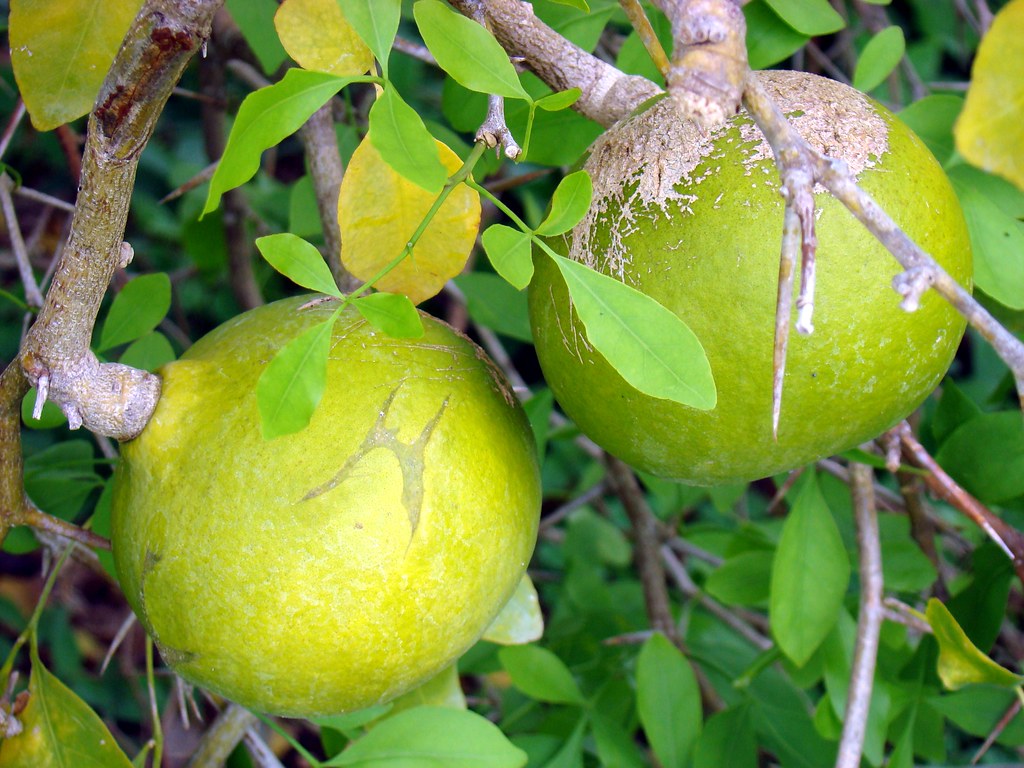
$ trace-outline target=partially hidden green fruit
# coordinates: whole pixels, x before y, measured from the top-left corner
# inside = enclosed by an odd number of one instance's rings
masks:
[[[425,335],[417,340],[394,339],[376,331],[350,309],[335,324],[324,396],[308,427],[296,434],[263,440],[255,390],[259,376],[282,345],[331,315],[332,304],[302,308],[305,297],[277,302],[238,316],[198,341],[182,358],[163,369],[163,393],[151,422],[139,437],[125,445],[115,479],[112,540],[118,575],[128,600],[167,661],[182,677],[258,711],[304,717],[345,712],[384,702],[420,684],[448,666],[480,637],[519,584],[535,544],[541,493],[534,438],[506,381],[476,345],[444,324],[424,315]]]
[[[705,347],[719,393],[715,410],[701,411],[636,392],[589,344],[553,260],[538,253],[530,295],[530,314],[542,370],[560,404],[581,429],[606,450],[644,471],[698,485],[715,485],[755,479],[794,468],[875,437],[912,411],[937,385],[952,360],[966,323],[937,293],[927,292],[917,312],[904,312],[890,282],[902,268],[838,201],[821,190],[817,195],[817,284],[813,334],[790,336],[778,440],[772,439],[771,406],[774,321],[784,206],[771,150],[749,118],[741,115],[708,134],[678,117],[672,99],[665,99],[613,127],[595,143],[586,165],[595,185],[591,211],[567,238],[551,243],[558,250],[653,297],[687,323]],[[802,72],[765,72],[759,76],[804,139],[818,149],[846,161],[861,186],[961,284],[970,287],[972,270],[967,230],[958,202],[940,166],[916,136],[888,111],[847,86]]]

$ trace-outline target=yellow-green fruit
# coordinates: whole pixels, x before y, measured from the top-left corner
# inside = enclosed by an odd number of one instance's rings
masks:
[[[605,449],[642,470],[702,486],[751,480],[790,469],[873,438],[913,410],[934,389],[949,366],[965,327],[962,318],[939,296],[930,290],[915,313],[904,312],[890,283],[901,267],[840,203],[821,190],[817,196],[817,285],[812,335],[790,335],[778,441],[772,440],[771,407],[774,322],[783,216],[778,176],[771,151],[750,119],[741,115],[708,135],[678,117],[672,99],[665,99],[617,125],[596,142],[586,165],[594,184],[594,201],[586,218],[555,248],[654,297],[689,325],[706,349],[718,390],[718,407],[707,412],[643,395],[628,385],[587,342],[560,274],[549,257],[537,255],[529,309],[542,369],[561,405],[580,428]],[[967,230],[956,197],[940,166],[919,139],[890,113],[848,86],[804,73],[776,72],[761,74],[765,86],[804,138],[819,150],[846,161],[861,186],[962,285],[971,286],[971,260]]]
[[[163,369],[163,393],[151,422],[139,437],[125,445],[115,480],[112,539],[118,575],[127,598],[169,664],[186,679],[259,711],[305,717],[349,711],[391,699],[439,673],[478,639],[519,584],[533,550],[539,514],[540,484],[532,432],[507,383],[478,347],[443,323],[423,315],[426,334],[418,340],[399,340],[377,332],[350,309],[335,324],[324,396],[307,429],[268,441],[262,438],[256,395],[257,379],[280,347],[331,315],[332,304],[301,308],[306,297],[281,301],[240,315],[202,338],[182,358]]]

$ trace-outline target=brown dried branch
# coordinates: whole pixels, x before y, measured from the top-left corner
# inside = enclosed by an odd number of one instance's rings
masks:
[[[883,619],[883,581],[880,539],[873,486],[873,472],[869,466],[857,463],[850,466],[852,492],[857,534],[861,594],[855,648],[843,728],[835,766],[839,768],[856,768],[860,767],[873,686],[881,626]]]
[[[534,14],[531,5],[517,0],[481,0],[488,26],[511,57],[521,59],[523,64],[556,91],[579,87],[583,95],[572,107],[579,113],[605,126],[609,126],[629,114],[638,105],[661,92],[655,84],[643,77],[626,75],[614,67],[577,47],[539,20]],[[452,0],[452,5],[463,14],[472,17],[478,0]]]
[[[671,65],[667,79],[667,87],[680,109],[681,114],[707,127],[718,125],[738,112],[749,68],[745,37],[746,31],[745,20],[739,4],[733,0],[655,0],[655,4],[671,21],[674,47]]]
[[[231,702],[220,714],[204,735],[199,748],[189,762],[187,768],[221,768],[234,749],[243,739],[247,731],[258,722],[258,718],[240,705]]]
[[[4,540],[9,530],[19,524],[24,511],[25,501],[22,481],[23,475],[23,458],[21,448],[21,400],[29,390],[29,385],[22,372],[19,363],[16,359],[0,375],[0,545]]]
[[[932,493],[961,511],[985,532],[1011,560],[1018,578],[1024,583],[1024,534],[1006,523],[965,490],[948,475],[914,436],[909,424],[904,422],[893,429],[900,438],[906,460],[911,464],[929,471],[924,479]]]
[[[620,5],[645,47],[652,61],[658,70],[667,80],[671,66],[669,59],[648,18],[639,0],[620,0]]]
[[[221,2],[213,0],[179,3],[168,0],[147,0],[134,21],[102,87],[90,118],[80,186],[71,234],[41,310],[22,347],[20,360],[27,379],[38,388],[41,404],[49,396],[64,410],[72,429],[83,425],[98,433],[126,440],[142,431],[159,397],[161,380],[151,374],[119,364],[101,364],[90,349],[92,332],[103,296],[116,269],[125,265],[123,238],[138,160],[172,91],[188,61],[208,36],[212,15]]]
[[[1024,407],[1024,344],[1000,324],[958,283],[900,229],[886,212],[856,184],[845,164],[827,157],[809,146],[786,119],[771,99],[755,73],[750,73],[744,93],[744,105],[755,121],[775,153],[785,186],[799,180],[787,172],[792,167],[805,167],[812,172],[807,184],[820,183],[851,211],[854,217],[890,251],[905,270],[893,280],[894,289],[904,297],[901,306],[908,311],[915,310],[924,291],[932,287],[962,314],[967,320],[992,346],[1013,372],[1019,397]],[[798,194],[791,190],[786,195]]]

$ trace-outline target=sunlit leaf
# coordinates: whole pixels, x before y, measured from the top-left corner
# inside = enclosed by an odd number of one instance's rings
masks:
[[[973,64],[971,80],[963,110],[955,127],[956,144],[959,152],[973,164],[1011,180],[1020,188],[1024,189],[1024,156],[1021,152],[1024,140],[1024,73],[1024,0],[1012,0],[996,14],[991,27],[982,39]]]
[[[359,279],[368,281],[377,276],[385,267],[399,259],[435,201],[436,197],[404,178],[386,164],[372,142],[364,139],[353,155],[342,181],[339,198],[339,222],[342,238],[341,258],[347,269]],[[375,284],[379,290],[405,294],[415,305],[437,294],[445,282],[461,272],[474,245],[480,218],[480,204],[478,194],[465,185],[458,185],[436,212],[410,254]],[[452,174],[462,165],[460,159],[442,143],[436,142],[445,168]]]
[[[119,358],[120,363],[152,372],[177,358],[175,352],[168,338],[158,331],[153,331],[138,339],[128,346]]]
[[[337,0],[284,0],[274,17],[274,23],[281,41],[291,58],[305,69],[326,72],[341,76],[365,74],[373,65],[373,56],[369,48],[347,21]]]
[[[373,326],[395,338],[421,338],[425,332],[419,313],[406,295],[378,292],[356,299],[353,303],[362,316]]]
[[[525,694],[537,700],[551,703],[580,704],[584,702],[583,696],[569,669],[562,660],[549,650],[535,645],[518,645],[502,648],[498,654],[499,660],[510,676],[514,685]]]
[[[947,689],[956,690],[966,685],[978,683],[1014,688],[1024,684],[1024,677],[1013,673],[993,661],[972,643],[947,608],[938,599],[932,598],[928,601],[925,615],[939,645],[938,674]]]
[[[92,109],[103,81],[129,27],[141,5],[141,0],[124,0],[120,2],[96,2],[92,0],[14,0],[10,3],[9,38],[11,62],[19,90],[35,128],[41,131],[49,130],[82,116]]]
[[[765,68],[785,60],[805,44],[809,36],[799,33],[777,15],[764,0],[752,0],[743,6],[743,11],[747,24],[746,42],[750,67],[756,70]]]
[[[300,128],[310,116],[346,85],[356,79],[293,68],[288,71],[280,82],[249,94],[240,107],[224,151],[211,182],[203,214],[216,209],[223,192],[237,187],[251,179],[258,169],[262,152],[277,144]]]
[[[549,213],[536,231],[538,235],[547,236],[562,234],[573,228],[586,214],[590,206],[593,190],[591,178],[586,171],[581,170],[572,173],[563,178],[553,194]]]
[[[527,762],[527,753],[512,745],[498,727],[483,717],[468,710],[424,706],[400,712],[379,722],[364,736],[355,741],[343,752],[322,765],[329,766],[358,766],[368,768],[511,768],[522,768]]]
[[[456,664],[452,664],[422,684],[393,700],[393,707],[390,711],[395,714],[401,711],[423,706],[445,707],[455,709],[466,709],[467,705]]]
[[[477,92],[527,100],[530,99],[506,53],[490,32],[477,22],[451,10],[438,0],[419,0],[413,7],[415,19],[425,43],[442,69],[463,86]]]
[[[327,365],[334,322],[333,318],[307,330],[280,349],[260,376],[257,385],[257,396],[263,435],[267,440],[299,431],[308,424],[321,398],[326,385]]]
[[[169,277],[164,273],[155,273],[137,277],[129,281],[115,297],[103,324],[97,350],[102,351],[137,339],[153,331],[168,312],[171,302],[171,286]]]
[[[552,93],[540,98],[535,102],[535,106],[546,111],[560,111],[569,107],[578,101],[582,94],[581,89],[575,87],[566,90]]]
[[[846,25],[843,19],[827,0],[765,0],[778,16],[799,33],[810,36],[816,36],[830,34],[838,31]]]
[[[685,656],[662,634],[656,632],[644,643],[637,660],[637,710],[643,730],[660,765],[664,768],[683,768],[689,764],[690,758],[702,728],[701,696],[694,672]]]
[[[18,718],[22,726],[22,732],[0,741],[0,764],[6,768],[131,768],[131,763],[98,715],[80,698],[44,667],[33,644],[31,650],[32,671],[29,686],[28,704]]]
[[[863,91],[869,91],[880,85],[898,65],[904,54],[906,45],[903,32],[900,27],[893,25],[882,30],[869,41],[861,53],[856,66],[852,86]]]
[[[1024,226],[971,184],[964,183],[954,176],[953,183],[962,207],[969,231],[974,261],[974,280],[977,287],[1002,304],[1014,309],[1024,309]]]
[[[496,644],[509,645],[530,643],[540,639],[543,632],[544,623],[537,592],[529,576],[524,574],[514,593],[484,633],[482,639]]]
[[[671,400],[703,410],[712,409],[718,400],[709,361],[697,337],[677,316],[649,297],[631,287],[565,257],[552,256],[567,284],[576,313],[585,327],[588,340],[627,382],[645,394]]]
[[[497,273],[519,291],[529,284],[533,274],[532,247],[532,234],[503,224],[493,224],[484,231],[481,240],[485,253]]]
[[[849,583],[850,567],[848,556],[835,521],[820,490],[816,477],[811,473],[799,492],[784,524],[772,567],[769,614],[772,632],[780,648],[795,665],[803,666],[835,625]]]
[[[393,87],[388,86],[374,103],[369,112],[369,138],[383,160],[396,172],[433,195],[440,192],[448,176],[445,166],[440,160],[436,141],[427,130],[419,114],[405,103]]]
[[[398,31],[401,15],[401,0],[336,0],[348,22],[370,49],[379,62],[383,75],[387,78],[390,51]]]
[[[318,292],[337,297],[342,295],[335,282],[332,274],[320,252],[310,243],[290,233],[283,233],[259,238],[255,241],[258,249],[265,260],[279,272],[298,285]]]

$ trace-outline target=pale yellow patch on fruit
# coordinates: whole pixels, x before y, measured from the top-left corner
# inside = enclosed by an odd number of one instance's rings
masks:
[[[372,53],[348,22],[336,0],[284,0],[274,17],[274,24],[282,44],[290,57],[305,69],[343,76],[361,75],[367,72],[373,65]]]
[[[369,280],[400,256],[437,198],[400,175],[385,162],[367,137],[354,152],[341,185],[338,211],[342,242],[341,259],[346,268],[360,280]],[[474,245],[479,225],[481,208],[478,193],[461,183],[451,191],[408,256],[375,284],[380,290],[405,294],[415,305],[437,294],[447,281],[462,272]],[[461,167],[461,161],[453,151],[437,141],[441,161],[451,175]]]

